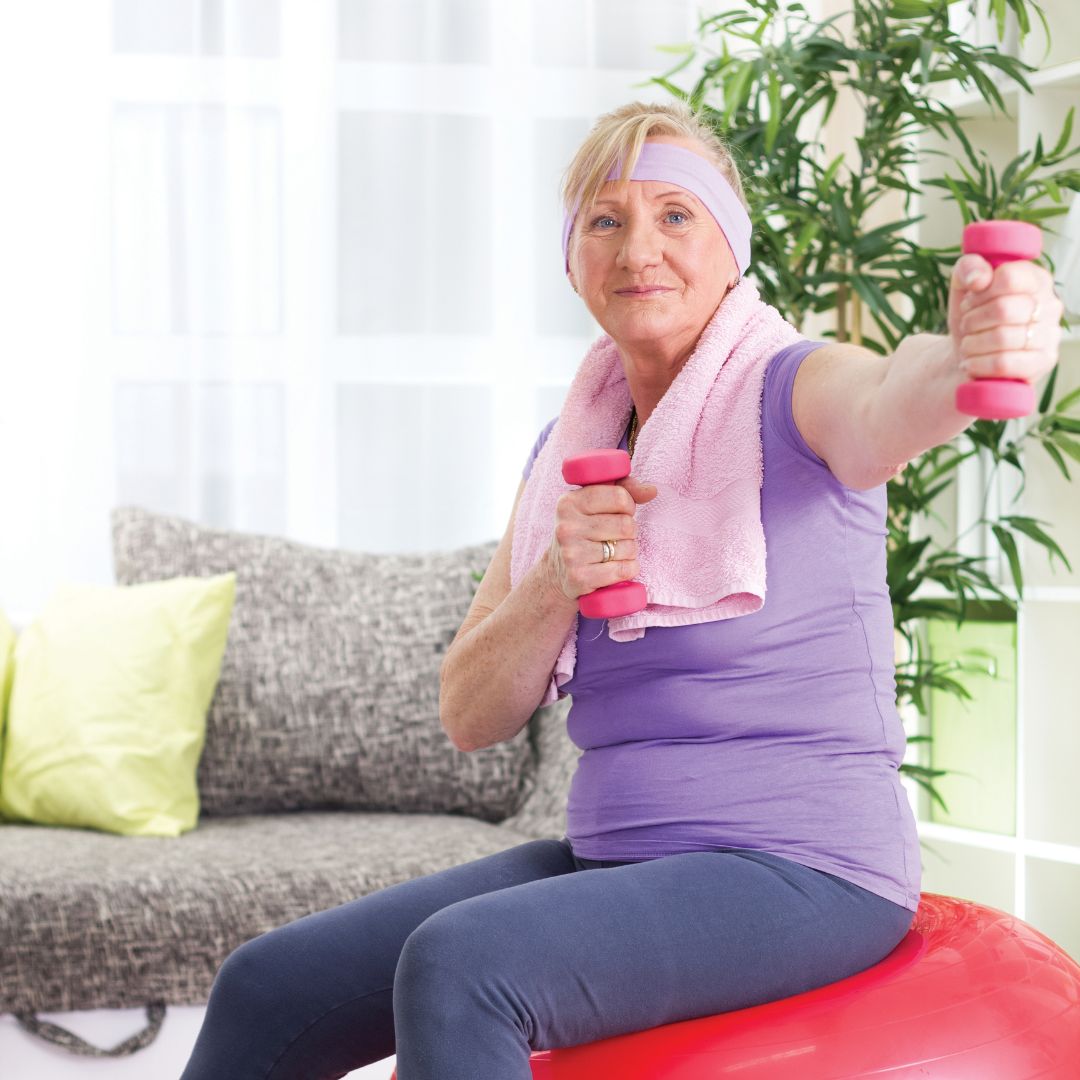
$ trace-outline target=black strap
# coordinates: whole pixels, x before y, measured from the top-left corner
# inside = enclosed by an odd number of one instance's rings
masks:
[[[156,1037],[162,1025],[166,1010],[165,1002],[147,1003],[146,1014],[149,1022],[145,1028],[110,1049],[96,1047],[61,1026],[39,1019],[34,1012],[14,1013],[15,1020],[24,1030],[49,1042],[64,1047],[73,1054],[97,1057],[119,1057],[128,1056],[149,1045]]]

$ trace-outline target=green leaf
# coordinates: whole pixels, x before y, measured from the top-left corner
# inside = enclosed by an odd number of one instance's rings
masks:
[[[654,46],[655,50],[676,54],[689,54],[693,52],[693,45],[689,43],[681,43],[679,44],[661,44]]]
[[[1007,556],[1018,596],[1022,599],[1023,578],[1015,541],[1011,533],[997,524],[992,524],[991,528],[1001,547]]]
[[[1046,16],[1041,7],[1035,5],[1035,11],[1041,22],[1044,33],[1044,39],[1047,45],[1046,51],[1044,55],[1039,61],[1040,68],[1049,55],[1051,48],[1052,34]]]
[[[1075,111],[1075,106],[1070,106],[1063,127],[1062,132],[1057,143],[1050,153],[1049,158],[1054,159],[1058,158],[1064,151],[1068,143],[1071,133]]]
[[[978,448],[973,448],[966,451],[960,451],[955,445],[949,444],[939,448],[944,453],[952,452],[955,456],[940,463],[927,478],[930,483],[948,471],[952,471],[964,461],[978,453]],[[952,482],[951,478],[948,482]]]
[[[945,771],[926,770],[909,762],[904,762],[899,767],[899,772],[910,774],[912,780],[925,789],[932,799],[939,803],[945,812],[949,813],[947,805],[936,789],[923,778],[923,773],[928,772],[932,775],[946,775]],[[919,711],[925,712],[925,708]]]
[[[734,114],[741,106],[744,100],[747,84],[754,69],[754,65],[750,63],[743,63],[730,82],[725,85],[724,94],[725,107],[724,118],[724,129],[730,128]]]
[[[1080,386],[1069,393],[1060,400],[1055,407],[1055,413],[1060,413],[1066,411],[1074,403],[1080,400]],[[1056,375],[1057,370],[1056,366],[1052,375]]]
[[[650,81],[662,87],[675,97],[684,102],[688,100],[689,95],[681,89],[662,76],[653,76]]]
[[[1067,213],[1068,208],[1063,206],[1053,208],[1049,208],[1042,210],[1036,210],[1026,211],[1024,215],[1024,220],[1029,220],[1036,223],[1054,218]]]
[[[913,774],[912,778],[914,779],[919,776],[924,777],[933,777],[947,775],[948,770],[941,770],[911,762],[905,762],[904,766]]]
[[[1054,436],[1053,441],[1054,445],[1063,450],[1080,463],[1080,442],[1075,442],[1064,435],[1059,433]]]
[[[1004,516],[1000,519],[1007,522],[1013,527],[1048,549],[1050,564],[1054,555],[1059,556],[1071,573],[1072,568],[1060,547],[1053,539],[1040,528],[1037,519],[1030,518],[1025,516]]]
[[[1038,413],[1045,414],[1049,407],[1056,381],[1059,368],[1055,365],[1045,386],[1038,405]],[[1080,390],[1076,391],[1080,395]]]
[[[877,283],[869,276],[855,273],[851,278],[851,285],[859,294],[875,316],[881,315],[902,334],[907,330],[907,322],[898,314],[894,310],[886,295]]]
[[[952,177],[946,176],[941,179],[948,186],[959,206],[962,216],[962,223],[965,225],[972,223],[975,218],[962,191],[956,181]]]
[[[836,174],[844,160],[844,155],[842,152],[832,161],[816,184],[818,192],[822,198],[827,198],[833,187]]]
[[[1047,454],[1055,461],[1066,480],[1071,481],[1071,476],[1068,470],[1065,462],[1060,453],[1050,440],[1043,440],[1042,445]]]
[[[780,85],[775,70],[770,70],[768,84],[769,115],[766,122],[766,126],[764,147],[767,154],[771,154],[774,149],[781,119],[781,112]]]
[[[1007,166],[1000,179],[1001,190],[1007,190],[1015,186],[1014,177],[1018,177],[1019,181],[1025,179],[1038,164],[1038,157],[1034,158],[1032,163],[1026,171],[1018,172],[1025,158],[1029,156],[1030,151],[1025,151],[1012,160]]]
[[[821,227],[820,220],[808,220],[803,224],[795,244],[791,250],[790,258],[794,261],[802,257],[809,245],[817,235]]]
[[[760,46],[763,38],[773,20],[776,13],[774,8],[768,11],[752,35],[753,40]]]
[[[901,585],[908,577],[918,562],[930,541],[931,537],[924,537],[917,541],[905,543],[894,549],[888,561],[887,576],[888,585],[891,593]]]
[[[921,76],[921,83],[925,86],[930,80],[930,64],[934,50],[934,41],[930,38],[925,38],[920,42],[919,57]]]
[[[936,5],[925,0],[892,0],[888,14],[890,18],[901,19],[914,19],[926,17],[934,13]]]
[[[991,7],[996,20],[997,35],[999,41],[1003,40],[1005,31],[1006,7],[1005,0],[991,0]]]

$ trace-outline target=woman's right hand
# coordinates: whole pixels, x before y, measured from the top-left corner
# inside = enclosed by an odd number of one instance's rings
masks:
[[[631,474],[611,484],[590,484],[564,493],[557,502],[553,535],[547,555],[555,587],[573,601],[604,586],[635,578],[639,570],[637,528],[634,516],[637,505],[651,500],[657,493],[656,486],[639,481]],[[603,540],[615,541],[615,557],[603,564]]]

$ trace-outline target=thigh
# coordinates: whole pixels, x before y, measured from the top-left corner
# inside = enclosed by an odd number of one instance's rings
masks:
[[[313,972],[334,972],[341,978],[341,991],[354,990],[362,977],[366,989],[390,986],[403,943],[416,927],[441,908],[468,898],[575,870],[571,856],[561,841],[534,840],[458,865],[382,888],[355,900],[299,918],[255,938],[239,947],[253,955],[265,953],[281,964],[282,974],[294,971],[299,964]]]
[[[840,878],[760,851],[732,850],[688,853],[583,871],[551,880],[537,881],[449,906],[428,919],[409,940],[438,970],[497,986],[534,1050],[568,1046],[705,1015],[747,1007],[806,991],[861,971],[885,957],[906,934],[915,913]]]
[[[478,895],[574,871],[573,856],[564,842],[541,838],[475,860],[390,886],[344,904],[305,916],[247,941],[227,957],[215,978],[206,1018],[186,1077],[233,1076],[285,1077],[342,1075],[349,1069],[395,1052],[392,1001],[394,973],[403,944],[416,927],[444,907]]]

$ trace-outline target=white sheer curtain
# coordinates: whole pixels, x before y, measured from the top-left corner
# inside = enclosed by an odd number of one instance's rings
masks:
[[[689,41],[697,12],[686,0],[71,0],[51,5],[6,5],[0,10],[5,158],[0,194],[4,311],[0,396],[3,527],[0,531],[0,607],[24,626],[62,580],[112,582],[108,513],[114,505],[136,504],[203,523],[358,550],[409,551],[445,548],[501,535],[525,457],[538,430],[558,409],[585,347],[598,331],[562,278],[557,179],[596,115],[634,97],[667,101],[664,91],[636,86],[671,60],[655,46]]]
[[[373,552],[439,549],[501,535],[529,447],[543,423],[557,412],[584,349],[598,331],[562,279],[557,182],[571,152],[598,114],[636,97],[666,100],[664,93],[635,86],[668,63],[654,45],[688,40],[696,15],[690,0],[56,0],[0,6],[0,606],[19,627],[28,624],[61,581],[112,583],[108,510],[133,503],[203,523]],[[199,1009],[173,1009],[156,1043],[135,1058],[100,1064],[109,1076],[177,1075],[198,1029]],[[0,1057],[14,1074],[65,1080],[85,1073],[85,1061],[56,1055],[9,1025],[0,1027]],[[48,1015],[93,1042],[109,1046],[144,1026],[141,1009]],[[385,1077],[392,1061],[362,1072]]]

